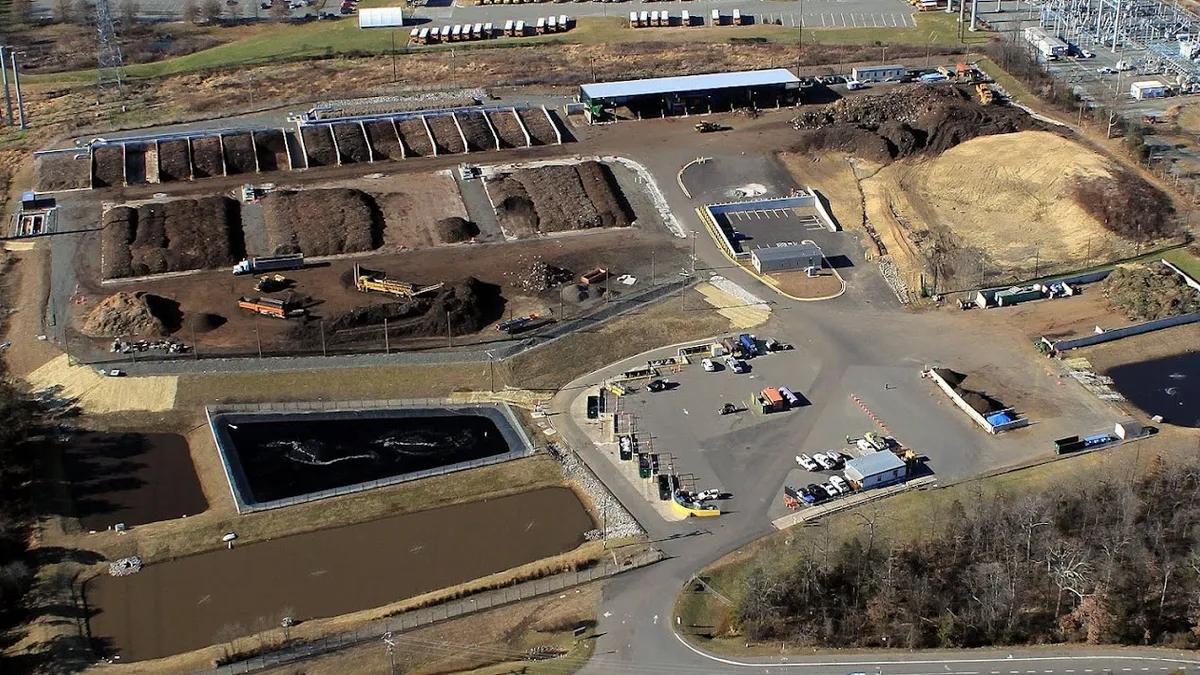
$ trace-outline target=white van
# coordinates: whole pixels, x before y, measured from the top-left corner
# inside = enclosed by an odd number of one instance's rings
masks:
[[[857,80],[849,80],[846,84],[847,90],[858,90],[865,89],[866,85],[862,82]]]
[[[720,11],[716,9],[711,10],[711,26],[721,26],[721,18]]]
[[[686,10],[681,11],[681,26],[686,27],[691,25],[691,20],[689,12]]]

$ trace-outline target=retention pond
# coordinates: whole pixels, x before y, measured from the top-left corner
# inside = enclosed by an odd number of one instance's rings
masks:
[[[1153,360],[1118,366],[1108,370],[1106,374],[1112,378],[1114,387],[1132,403],[1149,416],[1162,415],[1167,423],[1183,427],[1200,428],[1200,350]]]
[[[115,577],[106,574],[89,580],[84,587],[91,635],[108,655],[131,661],[159,658],[229,641],[231,633],[245,635],[257,629],[278,627],[284,615],[300,621],[344,614],[383,605],[499,572],[577,548],[595,524],[575,493],[566,488],[547,488],[503,498],[464,504],[233,548],[147,566],[134,575]]]

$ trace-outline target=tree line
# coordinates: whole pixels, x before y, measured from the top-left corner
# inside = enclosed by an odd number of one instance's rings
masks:
[[[1034,494],[1015,496],[976,496],[966,505],[956,500],[927,535],[900,539],[881,502],[874,519],[862,514],[863,531],[846,542],[822,546],[819,537],[810,537],[789,557],[759,562],[747,575],[735,612],[738,628],[751,640],[779,639],[835,647],[959,648],[1057,642],[1164,646],[1193,649],[1200,645],[1200,465],[1189,463],[1168,464],[1157,457],[1143,476],[1096,476]]]

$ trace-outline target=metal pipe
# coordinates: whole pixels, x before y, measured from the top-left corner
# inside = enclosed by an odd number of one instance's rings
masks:
[[[978,0],[972,0],[971,5],[971,20],[969,29],[972,33],[977,30],[977,6]]]
[[[6,66],[6,61],[4,55],[7,48],[0,45],[0,77],[4,90],[4,94],[6,110],[6,119],[9,125],[14,124],[13,111],[8,76]]]
[[[20,129],[25,130],[27,126],[23,107],[23,103],[19,78],[19,71],[17,61],[17,53],[10,51],[9,56],[12,68],[15,88]]]

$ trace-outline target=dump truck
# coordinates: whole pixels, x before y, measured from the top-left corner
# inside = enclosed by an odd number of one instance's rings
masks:
[[[235,265],[233,269],[233,275],[257,274],[263,272],[299,269],[303,268],[305,264],[303,254],[284,254],[286,255],[257,256],[244,259]]]
[[[300,308],[289,308],[285,301],[272,298],[258,298],[240,297],[237,303],[238,307],[258,314],[275,318],[293,318],[303,316],[307,311]]]
[[[402,282],[389,279],[381,272],[367,270],[363,270],[359,264],[355,264],[354,270],[355,288],[361,292],[377,292],[386,293],[407,299],[435,291],[443,287],[443,283],[421,286],[406,282]]]
[[[580,282],[584,285],[588,285],[596,283],[605,279],[608,277],[608,269],[598,267],[581,275]]]

